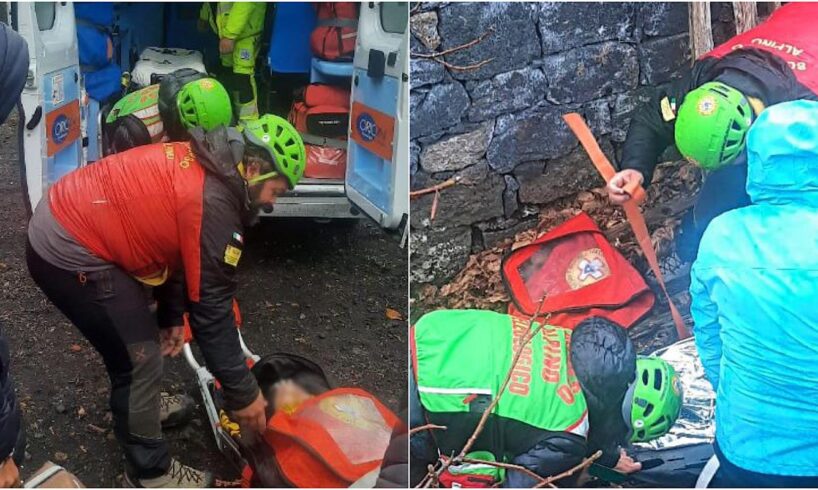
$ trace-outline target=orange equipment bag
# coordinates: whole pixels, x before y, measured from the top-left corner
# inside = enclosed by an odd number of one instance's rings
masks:
[[[513,251],[503,259],[501,270],[504,283],[512,301],[508,310],[510,314],[529,318],[536,313],[542,300],[541,315],[550,314],[549,323],[572,329],[586,318],[593,316],[604,317],[626,328],[630,327],[650,311],[655,301],[654,295],[638,272],[607,240],[588,214],[581,213],[541,236],[532,243]]]
[[[352,388],[337,388],[311,398],[290,413],[281,410],[276,412],[268,422],[265,439],[273,449],[276,461],[283,477],[296,488],[334,488],[347,487],[368,473],[380,467],[391,438],[393,430],[400,422],[396,416],[372,395],[363,390]]]
[[[346,173],[347,141],[350,107],[350,92],[347,88],[321,84],[310,84],[301,93],[297,93],[289,114],[289,120],[301,135],[305,145],[307,159],[304,176],[310,178],[343,179]]]
[[[310,45],[313,53],[316,57],[329,61],[352,61],[354,54],[357,37],[358,19],[358,2],[323,2],[316,4],[317,14],[317,24],[310,37]]]

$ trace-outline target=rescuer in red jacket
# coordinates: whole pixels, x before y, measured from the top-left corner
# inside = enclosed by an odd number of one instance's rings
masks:
[[[262,431],[266,425],[265,402],[245,362],[234,324],[232,301],[236,291],[235,271],[244,245],[244,227],[254,220],[259,210],[296,185],[304,170],[304,144],[295,129],[280,117],[267,115],[246,125],[242,134],[232,128],[219,127],[209,132],[193,127],[190,142],[162,143],[133,148],[72,172],[55,183],[37,207],[28,227],[27,261],[31,275],[43,292],[76,326],[102,356],[111,380],[111,404],[115,433],[126,456],[125,482],[133,487],[213,487],[213,475],[184,465],[169,456],[161,427],[181,422],[192,403],[159,393],[164,355],[177,355],[183,345],[183,312],[188,311],[191,329],[207,365],[223,386],[225,406],[248,433]],[[145,285],[153,286],[158,308],[156,318],[149,311]]]

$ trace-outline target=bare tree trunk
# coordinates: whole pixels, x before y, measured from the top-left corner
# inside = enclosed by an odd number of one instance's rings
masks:
[[[711,27],[710,2],[689,2],[689,26],[692,61],[694,61],[700,56],[713,49],[713,41]]]
[[[740,34],[756,26],[757,22],[757,6],[755,2],[733,2],[733,6],[736,29],[737,34]]]

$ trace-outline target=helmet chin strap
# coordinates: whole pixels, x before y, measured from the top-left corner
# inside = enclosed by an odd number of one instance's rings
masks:
[[[761,114],[765,108],[764,103],[760,99],[750,96],[746,96],[746,98],[753,110],[754,114],[754,118]]]
[[[271,172],[265,173],[248,180],[248,184],[251,185],[270,179],[276,177],[280,175],[276,170]]]

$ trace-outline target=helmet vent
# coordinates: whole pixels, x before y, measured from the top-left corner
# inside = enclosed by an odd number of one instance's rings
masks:
[[[711,87],[711,91],[715,92],[724,97],[729,97],[729,93],[725,90],[719,85],[715,85]]]
[[[649,380],[648,373],[646,370],[642,372],[642,383],[643,385],[647,385],[649,384]]]
[[[648,417],[652,412],[654,408],[654,405],[652,404],[648,404],[644,411],[643,416],[644,417]]]
[[[662,384],[662,371],[658,369],[655,369],[654,374],[654,389],[658,391],[659,390],[661,390]]]

